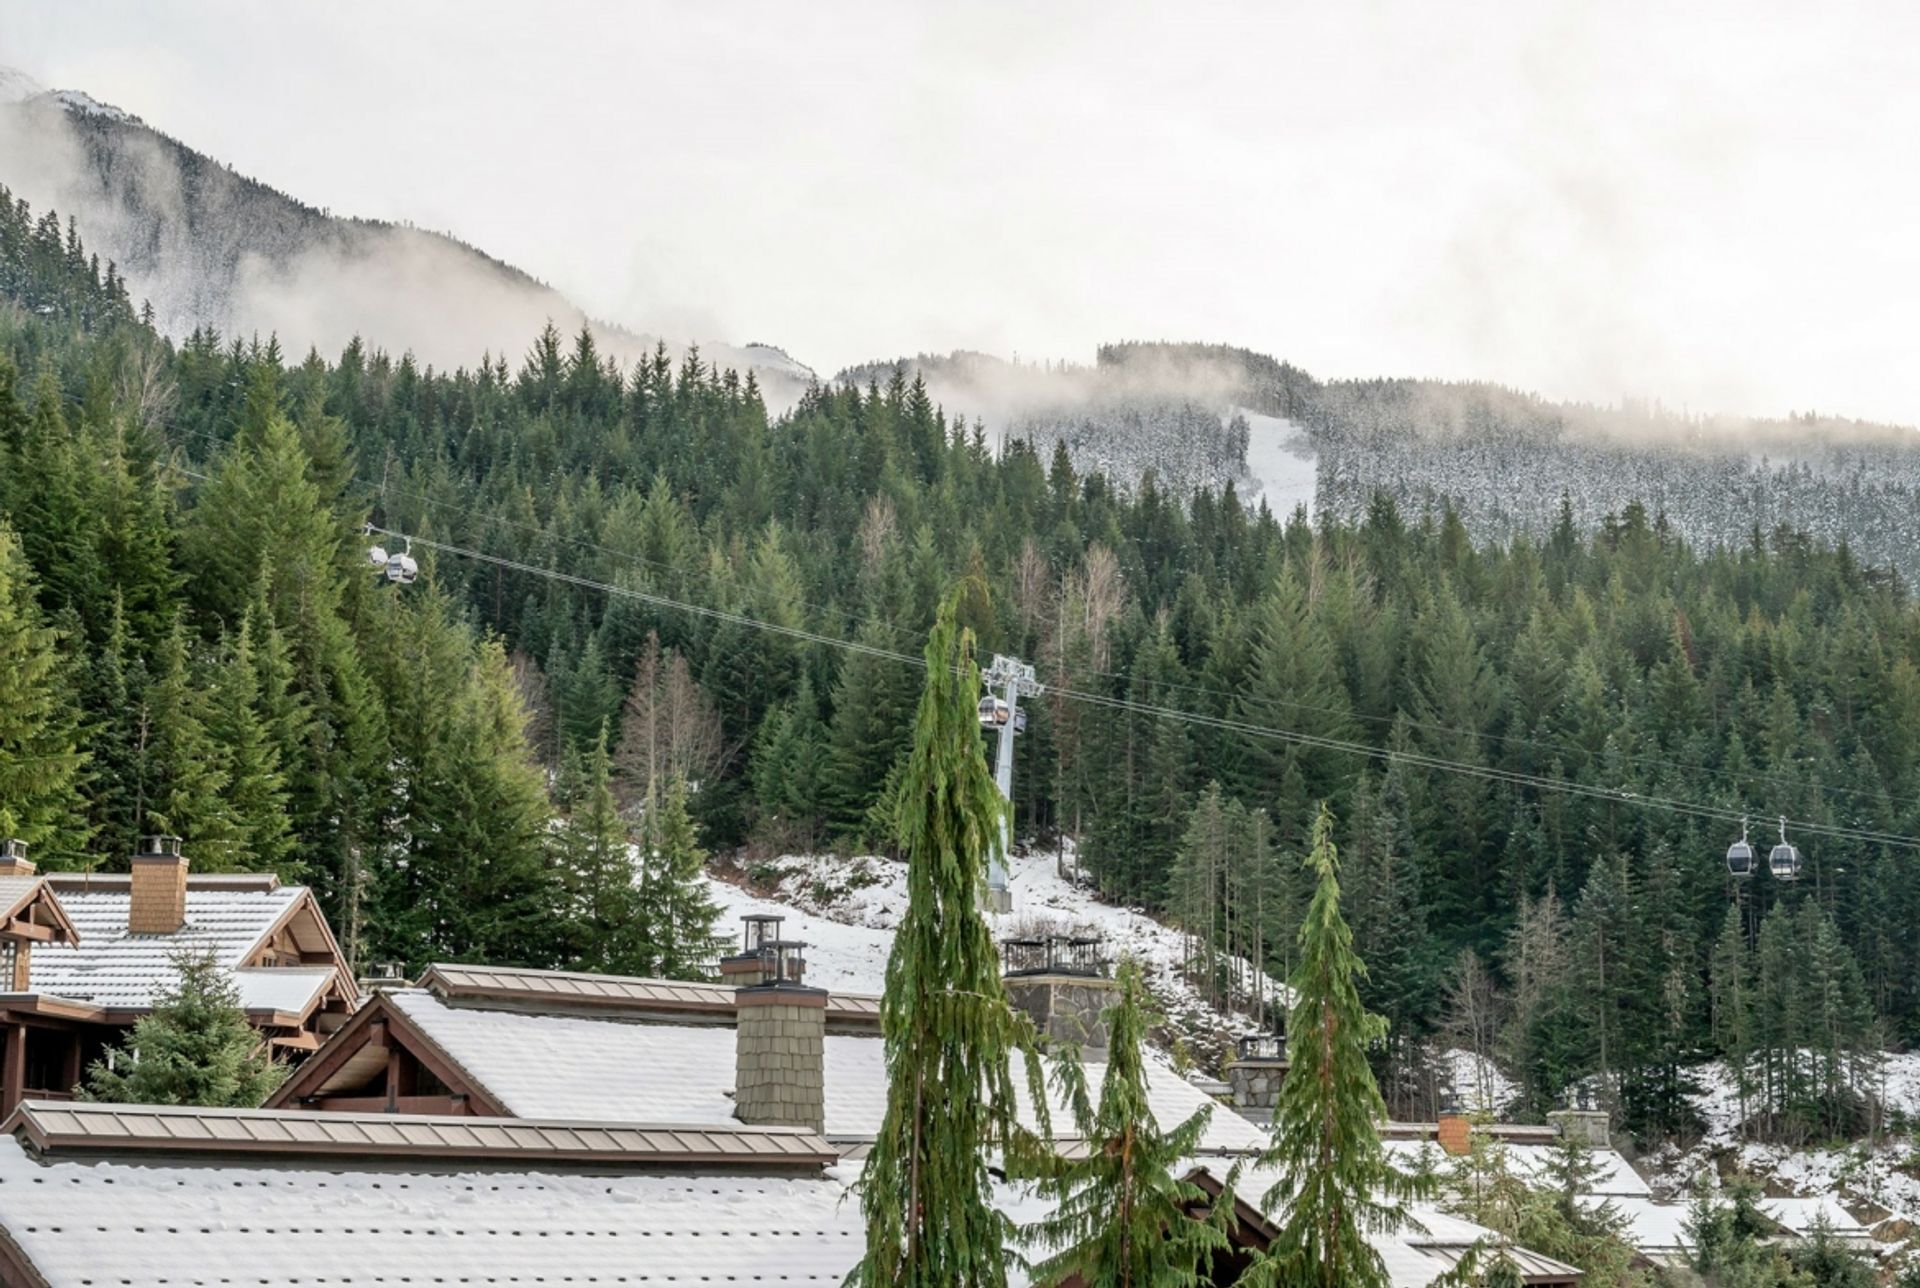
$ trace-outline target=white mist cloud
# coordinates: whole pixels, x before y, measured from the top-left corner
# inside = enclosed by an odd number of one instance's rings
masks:
[[[822,371],[886,355],[965,348],[1087,361],[1100,340],[1193,337],[1270,351],[1324,375],[1399,374],[1488,378],[1573,398],[1659,397],[1670,405],[1764,415],[1800,408],[1920,421],[1920,366],[1910,361],[1910,300],[1920,293],[1920,171],[1909,154],[1920,129],[1920,8],[1900,0],[1807,6],[1767,0],[1743,3],[1241,4],[621,4],[119,3],[13,0],[0,33],[0,62],[120,105],[265,182],[335,210],[444,228],[554,284],[592,312],[648,331],[774,341]]]

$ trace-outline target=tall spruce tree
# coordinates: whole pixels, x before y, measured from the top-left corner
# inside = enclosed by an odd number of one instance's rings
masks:
[[[1195,1151],[1212,1113],[1205,1105],[1181,1123],[1163,1130],[1152,1112],[1141,1046],[1155,1021],[1138,961],[1128,959],[1119,967],[1119,999],[1104,1013],[1109,1037],[1108,1057],[1097,1103],[1090,1102],[1075,1053],[1065,1054],[1061,1077],[1086,1151],[1056,1164],[1040,1188],[1057,1206],[1023,1233],[1030,1243],[1053,1253],[1032,1268],[1032,1278],[1043,1285],[1069,1281],[1126,1288],[1180,1288],[1199,1284],[1211,1254],[1227,1246],[1228,1238],[1217,1222],[1193,1218],[1188,1211],[1206,1203],[1208,1195],[1178,1173]]]
[[[720,910],[704,884],[705,851],[699,847],[696,825],[688,809],[689,791],[685,781],[677,777],[668,783],[656,815],[646,820],[642,841],[642,915],[649,926],[655,960],[651,973],[669,979],[697,979],[705,976],[706,968],[720,950],[721,938],[715,933]]]
[[[0,519],[0,838],[13,837],[44,848],[48,855],[71,856],[82,850],[88,837],[79,786],[85,758],[76,747],[78,714],[72,704],[68,666],[56,651],[56,634],[44,624],[35,597],[35,584],[12,531]]]
[[[634,858],[632,830],[620,811],[612,789],[605,723],[589,749],[568,751],[557,792],[564,817],[553,837],[561,885],[566,901],[563,910],[568,929],[565,958],[570,968],[603,973],[646,975],[654,973],[658,956],[654,943],[654,929],[643,905]]]
[[[908,901],[889,959],[882,1013],[888,1083],[886,1114],[857,1188],[866,1231],[865,1252],[847,1283],[869,1288],[999,1288],[1007,1282],[1007,1250],[1018,1231],[993,1205],[988,1155],[1020,1148],[1010,1056],[1024,1043],[1031,1049],[1031,1027],[1005,1000],[996,948],[982,911],[987,860],[998,848],[1003,804],[985,764],[976,709],[981,687],[972,634],[955,623],[964,586],[944,599],[925,649],[926,678],[893,822],[908,865]],[[1029,1060],[1030,1097],[1043,1106],[1036,1061]]]
[[[1379,1128],[1386,1110],[1368,1061],[1368,1048],[1384,1036],[1385,1022],[1364,1009],[1357,986],[1366,969],[1352,951],[1351,934],[1341,912],[1333,814],[1323,806],[1314,821],[1308,865],[1318,882],[1299,935],[1300,959],[1288,982],[1295,995],[1288,1025],[1288,1066],[1275,1111],[1275,1144],[1260,1158],[1261,1165],[1280,1169],[1280,1177],[1262,1198],[1267,1210],[1284,1212],[1276,1238],[1238,1281],[1247,1288],[1385,1288],[1390,1281],[1383,1260],[1367,1236],[1395,1230],[1405,1224],[1404,1203],[1422,1194],[1425,1182],[1396,1168],[1382,1147]]]

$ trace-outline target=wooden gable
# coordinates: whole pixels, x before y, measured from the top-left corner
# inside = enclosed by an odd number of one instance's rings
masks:
[[[512,1117],[491,1092],[412,1023],[385,995],[375,994],[282,1085],[264,1107],[275,1109],[305,1109],[332,1112],[386,1112]]]
[[[304,891],[249,950],[241,965],[245,967],[334,966],[344,979],[353,979],[352,970],[311,891]]]
[[[64,943],[77,943],[81,937],[51,887],[44,879],[37,879],[0,914],[0,935],[37,942]]]

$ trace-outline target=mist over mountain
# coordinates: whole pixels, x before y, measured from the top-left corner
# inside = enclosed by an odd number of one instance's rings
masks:
[[[864,386],[919,378],[947,414],[997,444],[1024,439],[1046,457],[1062,446],[1078,472],[1099,471],[1127,490],[1151,471],[1159,487],[1181,494],[1230,486],[1284,514],[1297,506],[1354,522],[1384,492],[1414,519],[1452,509],[1476,538],[1546,537],[1565,511],[1583,532],[1602,527],[1636,502],[1699,546],[1737,546],[1787,530],[1847,544],[1861,561],[1920,579],[1920,435],[1912,429],[1807,413],[1766,420],[1682,414],[1649,402],[1608,407],[1556,402],[1496,385],[1407,379],[1321,380],[1285,360],[1234,345],[1128,341],[1100,346],[1091,363],[1019,362],[972,350],[879,360],[840,370],[833,381]],[[554,287],[449,235],[397,224],[338,216],[256,182],[118,109],[76,91],[47,91],[19,73],[0,68],[0,181],[37,208],[72,218],[91,250],[114,263],[134,299],[151,301],[159,329],[178,338],[206,326],[228,335],[279,335],[283,351],[337,353],[353,336],[445,369],[475,363],[488,352],[515,360],[549,319],[564,333],[591,325],[603,355],[628,363],[652,350],[658,339],[587,315]],[[706,360],[753,375],[774,411],[793,405],[815,375],[774,346],[702,343]]]
[[[1126,343],[1101,346],[1093,365],[1013,363],[974,352],[919,356],[846,369],[836,380],[884,384],[894,369],[926,379],[930,395],[951,413],[982,422],[994,437],[1031,440],[1044,455],[1063,443],[1077,469],[1102,469],[1124,488],[1148,469],[1180,491],[1228,484],[1284,513],[1302,504],[1314,512],[1358,523],[1377,494],[1391,495],[1412,520],[1452,509],[1476,538],[1547,537],[1565,510],[1582,533],[1605,527],[1635,503],[1701,547],[1743,546],[1780,530],[1848,544],[1859,561],[1920,579],[1920,431],[1810,412],[1769,419],[1686,414],[1643,401],[1608,407],[1553,401],[1493,384],[1406,379],[1324,381],[1271,356],[1220,344]]]
[[[252,179],[120,110],[75,91],[44,91],[21,73],[0,69],[0,181],[36,207],[75,220],[93,251],[116,264],[134,299],[151,302],[158,328],[177,339],[206,326],[228,335],[279,335],[284,351],[337,353],[354,337],[442,368],[476,364],[487,353],[517,358],[548,320],[569,335],[590,324],[603,354],[627,362],[651,352],[660,339],[588,315],[555,288],[447,234],[397,224],[333,215]],[[813,379],[813,373],[772,346],[701,343],[707,359],[755,376],[772,407],[788,406]],[[671,352],[682,352],[681,337],[664,337]]]

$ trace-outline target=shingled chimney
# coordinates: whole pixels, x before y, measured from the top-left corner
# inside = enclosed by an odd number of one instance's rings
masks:
[[[824,1133],[824,1066],[827,993],[800,984],[802,945],[793,941],[767,940],[760,947],[760,982],[736,989],[736,1116],[744,1123],[763,1126],[800,1126]]]
[[[145,838],[142,852],[132,857],[128,930],[133,934],[171,934],[179,930],[185,923],[188,862],[181,852],[181,839],[176,836],[159,835]]]

